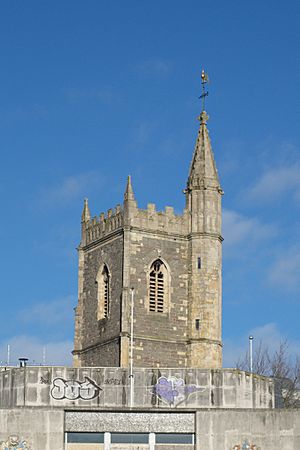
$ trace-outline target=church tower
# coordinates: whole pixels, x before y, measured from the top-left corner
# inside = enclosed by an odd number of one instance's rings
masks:
[[[133,358],[135,367],[185,367],[218,368],[222,366],[221,319],[221,277],[222,273],[221,200],[222,193],[207,127],[208,116],[203,108],[199,118],[200,126],[185,191],[186,207],[181,215],[176,215],[172,207],[167,206],[163,212],[157,211],[155,205],[150,203],[145,210],[138,208],[130,177],[128,177],[122,206],[118,205],[97,217],[92,217],[86,199],[82,215],[82,234],[79,249],[78,303],[75,312],[74,367],[92,366],[129,367],[131,332],[131,289],[134,288],[133,339]]]

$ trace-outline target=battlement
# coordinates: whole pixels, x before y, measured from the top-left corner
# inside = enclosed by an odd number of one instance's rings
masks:
[[[82,221],[82,244],[87,245],[105,236],[118,229],[122,228],[124,220],[123,219],[124,214],[121,205],[117,205],[116,207],[107,211],[106,214],[102,212],[99,216],[95,216],[87,221]]]
[[[130,225],[142,229],[149,230],[157,232],[161,232],[177,234],[183,235],[187,234],[188,230],[188,217],[186,209],[181,216],[174,213],[174,208],[170,206],[166,206],[164,211],[156,211],[156,205],[152,203],[147,204],[147,209],[142,209],[136,208],[136,211],[130,217]]]
[[[182,215],[174,214],[174,208],[170,206],[166,206],[164,211],[157,211],[155,203],[149,203],[146,209],[139,209],[136,204],[127,211],[128,225],[136,228],[158,232],[175,234],[180,235],[186,235],[188,232],[188,213],[185,209]],[[116,207],[107,211],[106,214],[102,212],[99,216],[90,217],[89,214],[82,222],[82,245],[87,245],[92,243],[123,227],[125,213],[124,209],[121,205],[117,205]]]

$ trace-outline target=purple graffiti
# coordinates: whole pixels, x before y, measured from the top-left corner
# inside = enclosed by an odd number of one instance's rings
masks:
[[[190,384],[186,385],[184,380],[180,378],[172,377],[167,378],[162,376],[158,379],[157,383],[153,387],[153,393],[161,399],[170,405],[176,406],[187,399],[190,395],[197,392],[205,390],[194,384]]]
[[[164,377],[160,377],[158,381],[154,387],[154,391],[156,395],[160,396],[161,398],[165,400],[169,403],[174,403],[176,395],[177,396],[178,396],[178,392],[177,390],[173,388],[173,385],[172,380],[168,379]]]

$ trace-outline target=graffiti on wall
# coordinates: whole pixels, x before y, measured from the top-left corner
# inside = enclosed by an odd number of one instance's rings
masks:
[[[87,400],[91,400],[98,396],[99,396],[101,389],[93,380],[88,377],[85,377],[83,382],[75,380],[66,380],[62,378],[55,378],[52,382],[51,396],[56,400],[61,400],[65,399],[70,400],[75,400],[80,399]]]
[[[122,385],[122,381],[121,379],[113,378],[107,378],[106,380],[105,378],[104,384],[109,385]]]
[[[23,440],[20,440],[18,436],[14,435],[11,435],[6,442],[2,441],[1,443],[0,441],[0,450],[30,450],[30,448],[27,442]]]
[[[49,384],[50,386],[51,382],[50,374],[48,374],[47,377],[45,377],[41,376],[40,379],[40,383],[43,384]]]
[[[163,377],[158,378],[157,383],[153,387],[153,393],[157,396],[163,401],[169,405],[176,406],[185,401],[186,401],[191,394],[204,391],[204,388],[201,388],[194,384],[186,384],[183,379],[171,376],[171,377]]]
[[[250,444],[248,440],[245,440],[243,444],[238,444],[231,448],[230,450],[261,450],[261,448],[256,446],[255,444]]]
[[[102,383],[106,386],[101,387],[92,379],[86,376],[83,381],[71,379],[66,379],[59,377],[51,381],[50,376],[44,377],[40,377],[40,384],[50,384],[50,393],[52,398],[56,400],[65,400],[63,399],[74,401],[79,399],[86,400],[91,400],[99,396],[102,390],[107,387],[122,386],[123,382],[121,379],[115,378],[106,378]],[[151,393],[169,406],[173,406],[175,407],[182,403],[187,401],[190,396],[198,392],[202,392],[206,389],[195,384],[186,383],[184,379],[173,376],[166,377],[162,376],[157,379],[157,382],[151,388]],[[242,450],[242,446],[240,449],[233,449],[236,450]]]

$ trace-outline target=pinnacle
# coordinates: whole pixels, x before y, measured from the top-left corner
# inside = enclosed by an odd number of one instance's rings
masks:
[[[131,176],[129,175],[128,174],[127,183],[126,189],[124,195],[124,200],[135,200],[134,195],[134,194],[131,181]]]
[[[91,216],[90,217],[90,212],[88,204],[88,200],[86,197],[84,200],[84,205],[82,213],[82,222],[87,222],[89,221]]]

